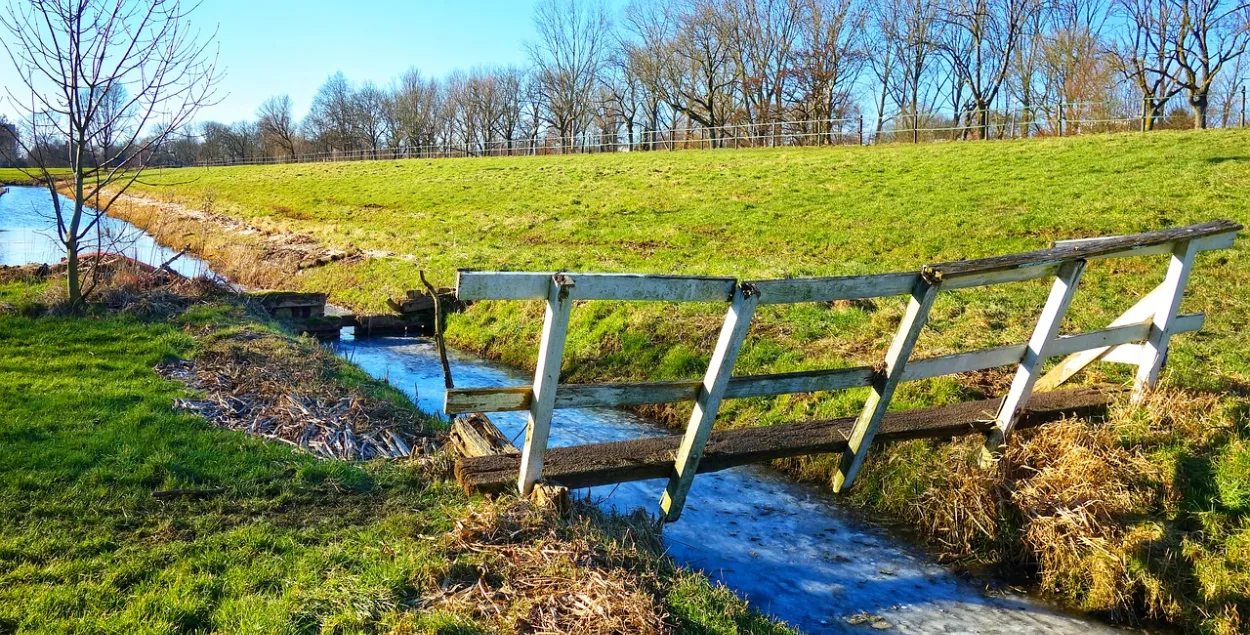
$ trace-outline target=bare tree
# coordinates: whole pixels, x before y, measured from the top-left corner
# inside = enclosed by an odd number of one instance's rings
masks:
[[[441,109],[439,82],[423,77],[417,68],[407,70],[401,77],[393,93],[390,116],[395,134],[410,153],[424,147],[432,146],[435,142],[438,126],[437,120]]]
[[[1188,100],[1193,113],[1194,128],[1206,128],[1212,88],[1217,78],[1226,65],[1243,54],[1250,43],[1250,4],[1243,0],[1168,0],[1173,4],[1179,23],[1173,48],[1176,65],[1171,78],[1187,92]]]
[[[953,0],[943,9],[943,18],[947,26],[943,47],[963,86],[968,89],[970,104],[980,138],[989,139],[990,111],[1008,77],[1013,57],[1029,19],[1037,7],[1035,0]]]
[[[296,158],[298,132],[292,112],[293,108],[291,98],[285,94],[268,98],[259,108],[257,112],[259,133],[263,143],[269,146],[278,148],[293,162]]]
[[[723,17],[710,13],[699,15],[703,19],[720,19],[724,21],[741,97],[741,102],[746,120],[754,124],[771,124],[783,120],[785,110],[784,97],[787,91],[787,81],[794,70],[793,53],[799,38],[805,6],[803,0],[726,0],[722,9]]]
[[[541,96],[546,113],[545,117],[561,139],[560,144],[566,144],[585,125],[591,110],[594,91],[598,84],[598,76],[606,55],[610,34],[610,24],[605,6],[600,2],[588,2],[576,0],[541,0],[535,10],[535,25],[539,35],[538,41],[529,46],[529,53],[535,68],[535,88]]]
[[[892,0],[879,9],[878,30],[893,64],[884,65],[890,71],[882,76],[883,90],[887,91],[910,127],[913,142],[919,142],[919,117],[928,108],[933,90],[934,60],[941,38],[937,4],[928,0]]]
[[[372,82],[366,82],[352,96],[350,103],[350,127],[353,137],[363,143],[366,149],[370,151],[373,158],[377,158],[379,148],[383,146],[389,134],[387,127],[387,102],[389,98],[385,91]]]
[[[337,72],[326,80],[315,95],[311,108],[304,124],[307,137],[318,144],[323,151],[346,151],[354,148],[354,124],[355,114],[353,100],[354,92],[350,84],[342,72]]]
[[[188,21],[194,6],[184,7],[180,0],[31,0],[27,2],[12,1],[0,17],[0,23],[9,35],[3,46],[19,73],[23,95],[9,87],[8,97],[14,106],[25,111],[32,145],[65,145],[68,150],[68,187],[72,198],[66,204],[58,195],[59,179],[54,179],[44,152],[26,150],[36,164],[34,170],[48,185],[60,240],[66,249],[68,302],[78,309],[90,290],[82,285],[79,257],[83,245],[114,202],[139,178],[159,145],[179,132],[201,107],[212,102],[217,75],[216,58],[210,47],[214,37],[201,38]]]
[[[5,115],[0,114],[0,167],[12,167],[20,165],[21,159],[19,148],[19,132],[17,126],[9,121]]]
[[[1113,45],[1113,54],[1120,71],[1142,94],[1142,130],[1152,130],[1163,115],[1167,102],[1183,89],[1173,78],[1176,73],[1176,59],[1172,52],[1173,44],[1177,39],[1180,20],[1169,0],[1117,0],[1112,10],[1126,26],[1118,30]]]
[[[793,81],[791,99],[800,118],[816,121],[811,132],[821,133],[821,143],[828,141],[833,126],[829,120],[845,115],[854,101],[851,89],[867,58],[864,43],[866,14],[849,0],[803,0],[800,36],[800,42],[791,71]]]

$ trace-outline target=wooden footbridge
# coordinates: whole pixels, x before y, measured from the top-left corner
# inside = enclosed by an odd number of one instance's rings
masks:
[[[528,410],[527,434],[522,450],[462,459],[456,469],[461,482],[472,489],[497,490],[514,484],[527,495],[541,478],[570,488],[652,478],[669,478],[660,504],[662,521],[677,521],[696,473],[766,460],[817,453],[842,453],[834,490],[850,488],[873,442],[984,434],[983,463],[992,463],[1015,429],[1107,406],[1118,390],[1104,387],[1054,390],[1089,364],[1101,361],[1136,365],[1135,399],[1156,383],[1172,336],[1201,328],[1204,314],[1179,314],[1182,297],[1199,251],[1231,248],[1241,225],[1224,220],[1127,236],[1061,241],[1048,249],[981,259],[926,265],[920,271],[859,276],[739,281],[731,278],[579,273],[460,272],[456,292],[460,300],[546,300],[546,311],[533,386],[509,388],[459,388],[446,391],[445,411],[449,414]],[[727,303],[727,314],[703,381],[584,384],[558,384],[570,313],[575,301],[584,300]],[[758,305],[866,299],[901,295],[911,299],[882,365],[751,376],[732,376],[733,367]],[[912,351],[939,292],[1053,277],[1053,286],[1028,343],[912,360]],[[1105,329],[1060,336],[1060,327],[1088,260],[1156,255],[1169,257],[1165,280]],[[546,447],[554,409],[615,406],[694,401],[693,411],[684,435],[553,449]],[[721,400],[863,387],[872,389],[859,417],[713,432]],[[1009,392],[1001,398],[942,407],[887,412],[899,383],[1003,366],[1017,367]],[[1052,357],[1065,358],[1044,376],[1043,362]]]

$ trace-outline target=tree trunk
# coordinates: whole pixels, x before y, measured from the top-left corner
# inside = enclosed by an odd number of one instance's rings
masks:
[[[1201,94],[1191,99],[1190,102],[1193,113],[1195,129],[1203,129],[1207,128],[1207,120],[1208,98],[1206,94]]]
[[[80,276],[78,246],[77,241],[71,241],[66,244],[66,273],[68,302],[72,311],[77,311],[82,301],[81,280]]]

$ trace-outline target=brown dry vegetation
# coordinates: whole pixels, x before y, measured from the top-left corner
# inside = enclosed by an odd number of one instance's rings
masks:
[[[1250,596],[1227,589],[1250,591],[1250,573],[1235,555],[1225,560],[1216,547],[1226,536],[1207,534],[1219,524],[1204,527],[1184,514],[1185,498],[1204,486],[1184,463],[1196,447],[1223,441],[1246,423],[1243,410],[1222,406],[1220,396],[1176,389],[1162,389],[1139,405],[1118,404],[1104,421],[1069,419],[1019,433],[995,471],[980,470],[974,460],[980,439],[966,439],[948,443],[917,441],[894,445],[867,466],[852,500],[862,506],[884,510],[919,531],[944,559],[972,566],[992,565],[1003,571],[1031,572],[1043,591],[1061,596],[1075,606],[1122,621],[1153,620],[1200,623],[1207,632],[1244,633]],[[824,479],[825,469],[804,461],[789,464],[797,474]],[[910,469],[898,469],[899,462],[909,462]]]

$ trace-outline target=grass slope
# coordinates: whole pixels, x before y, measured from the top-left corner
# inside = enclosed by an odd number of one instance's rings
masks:
[[[1250,130],[1221,130],[976,143],[296,165],[180,170],[150,175],[136,193],[245,221],[257,232],[223,232],[217,222],[180,222],[175,215],[122,207],[119,211],[172,242],[190,241],[223,271],[262,284],[328,292],[334,300],[362,309],[381,309],[384,297],[419,287],[417,269],[432,271],[435,282],[451,283],[454,268],[625,271],[777,277],[916,270],[922,263],[1039,248],[1058,238],[1127,233],[1224,217],[1250,225]],[[1250,357],[1250,244],[1243,237],[1234,250],[1202,255],[1183,309],[1209,314],[1203,332],[1174,339],[1165,384],[1183,391],[1182,403],[1206,403],[1222,414],[1215,419],[1164,413],[1143,422],[1127,415],[1112,435],[1090,437],[1088,450],[1108,462],[1122,450],[1143,459],[1153,497],[1133,500],[1050,542],[1027,542],[1032,521],[1085,508],[1077,497],[1041,510],[1023,492],[1038,484],[1033,477],[999,473],[991,483],[964,471],[972,447],[920,442],[901,444],[871,456],[854,502],[921,527],[946,553],[1038,570],[1044,583],[1086,608],[1178,619],[1211,630],[1237,628],[1250,596],[1250,514],[1237,491],[1250,490],[1250,475],[1219,467],[1241,464],[1246,444]],[[706,366],[724,307],[587,303],[575,308],[563,380],[698,378]],[[761,308],[736,369],[738,375],[878,363],[905,307],[901,298],[882,301]],[[1044,281],[942,294],[918,346],[919,356],[1026,341],[1048,289]],[[456,344],[519,365],[532,365],[542,316],[537,303],[482,303],[452,320],[449,336]],[[1066,332],[1102,327],[1162,279],[1165,261],[1145,258],[1091,263],[1069,314]],[[864,400],[863,389],[835,393],[731,401],[722,408],[721,425],[740,426],[855,414]],[[266,235],[298,233],[332,247],[388,252],[389,256],[345,260],[296,274],[265,269]],[[904,385],[894,407],[926,406],[1002,392],[1011,375],[1003,369]],[[1148,525],[1168,534],[1160,548],[1181,556],[1161,573],[1151,568],[1155,552],[1119,539]],[[1099,578],[1082,557],[1050,558],[1044,544],[1068,544],[1077,556],[1104,551],[1115,564]],[[802,476],[823,481],[833,464],[823,456],[787,463]],[[1024,467],[1081,472],[1086,486],[1102,478],[1097,463],[1077,467],[1047,464]],[[1108,366],[1086,373],[1086,379],[1128,380],[1124,367]],[[980,531],[963,532],[972,521],[957,505],[983,504]],[[1120,480],[1105,485],[1144,487],[1130,471],[1107,471]],[[1199,438],[1173,434],[1178,429],[1202,429],[1203,421],[1214,426]],[[681,422],[688,406],[652,412]]]
[[[454,485],[431,479],[419,469],[394,463],[350,464],[316,459],[283,446],[207,426],[202,419],[173,411],[171,401],[187,391],[153,372],[155,363],[212,349],[218,337],[245,329],[266,332],[230,305],[200,305],[166,322],[105,315],[84,318],[26,317],[50,284],[0,283],[0,408],[0,633],[54,632],[489,633],[521,629],[525,606],[502,607],[523,615],[501,626],[472,605],[431,602],[444,586],[511,583],[528,572],[516,572],[488,546],[461,550],[444,536],[476,522],[478,533],[497,529],[502,505],[466,499]],[[677,570],[627,537],[637,528],[604,518],[566,524],[529,517],[510,532],[531,538],[555,554],[548,563],[573,581],[586,561],[629,588],[643,589],[637,607],[654,622],[663,618],[678,633],[789,633],[746,609],[743,602],[699,576]],[[228,486],[230,494],[205,500],[156,501],[153,490]],[[403,396],[342,363],[336,379],[400,401]],[[571,543],[590,550],[583,561],[565,562],[559,553]],[[315,345],[291,342],[282,354],[315,357]],[[262,484],[254,480],[290,470],[295,476]],[[499,549],[530,547],[511,544],[507,530]]]

